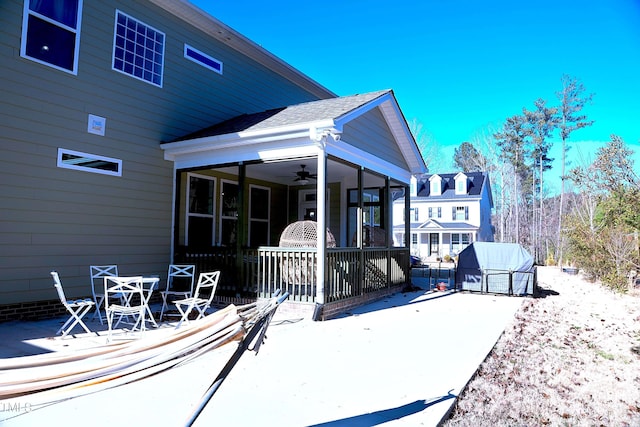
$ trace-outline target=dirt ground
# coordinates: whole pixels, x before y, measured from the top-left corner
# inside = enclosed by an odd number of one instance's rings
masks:
[[[525,302],[494,348],[460,397],[450,419],[445,422],[444,426],[640,426],[640,297],[636,291],[631,295],[619,295],[597,284],[588,282],[580,275],[570,275],[555,267],[538,267],[538,282],[542,290],[542,296]]]

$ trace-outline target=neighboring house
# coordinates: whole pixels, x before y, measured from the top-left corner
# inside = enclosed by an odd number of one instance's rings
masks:
[[[414,178],[411,187],[409,231],[411,254],[418,256],[425,261],[432,261],[447,255],[455,256],[472,242],[494,242],[494,231],[491,221],[493,202],[489,176],[486,172],[459,173],[434,174],[423,176],[419,179]],[[405,224],[397,223],[394,227],[394,237],[397,242],[403,242],[406,231]],[[404,200],[394,202],[394,218],[403,218]]]
[[[427,170],[391,90],[344,97],[335,94],[188,2],[173,0],[87,2],[82,0],[49,1],[9,0],[0,3],[0,64],[1,238],[0,319],[47,316],[60,309],[48,271],[58,270],[69,297],[90,295],[89,266],[93,264],[117,264],[122,275],[166,274],[168,262],[193,262],[202,270],[223,269],[219,296],[250,298],[268,296],[277,286],[293,292],[290,301],[324,306],[336,302],[343,308],[393,290],[407,281],[408,245],[392,248],[391,194],[409,186],[411,176]],[[335,237],[337,248],[327,248],[325,234],[320,232],[314,248],[292,251],[277,247],[280,234],[289,223],[306,218],[315,219],[319,229],[328,228]],[[305,278],[284,279],[280,269],[295,255],[291,265],[309,264]],[[383,230],[384,240],[373,245],[367,239],[369,229]]]

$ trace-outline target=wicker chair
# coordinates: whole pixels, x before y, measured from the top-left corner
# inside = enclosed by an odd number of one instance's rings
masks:
[[[279,243],[279,247],[290,248],[315,248],[317,245],[317,224],[315,221],[306,220],[294,222],[288,225],[282,232]],[[301,255],[301,257],[291,257],[281,262],[281,273],[285,282],[293,285],[314,286],[316,282],[316,265],[313,259],[305,257]],[[326,246],[331,248],[336,247],[336,240],[331,232],[328,228],[326,231]]]

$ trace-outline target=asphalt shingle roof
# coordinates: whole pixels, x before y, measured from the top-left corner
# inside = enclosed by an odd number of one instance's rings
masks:
[[[454,173],[448,173],[436,174],[442,178],[443,184],[442,194],[439,196],[431,196],[433,198],[459,198],[469,196],[480,196],[484,182],[487,177],[486,173],[482,172],[463,172],[468,177],[467,194],[463,195],[457,195],[455,192],[455,182],[454,178],[459,172]],[[430,192],[429,178],[433,175],[427,175],[424,179],[418,182],[417,197],[430,197]]]
[[[318,100],[269,110],[250,114],[243,114],[177,139],[184,140],[214,136],[245,131],[254,131],[306,123],[310,123],[323,120],[336,119],[391,91],[383,90],[369,93]]]

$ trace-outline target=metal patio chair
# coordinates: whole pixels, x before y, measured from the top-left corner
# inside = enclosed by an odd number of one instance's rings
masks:
[[[118,270],[117,265],[92,265],[90,268],[90,272],[92,291],[96,309],[93,318],[94,320],[97,315],[101,324],[104,324],[101,312],[101,308],[104,304],[105,297],[104,290],[104,277],[109,277],[118,276]]]
[[[142,276],[122,277],[112,276],[104,277],[105,309],[108,327],[108,335],[107,342],[111,341],[112,331],[116,328],[125,317],[131,326],[131,331],[139,330],[141,337],[146,328],[147,299],[145,293]]]
[[[162,305],[160,316],[161,322],[165,312],[168,308],[168,303],[174,299],[182,298],[183,299],[192,297],[193,293],[195,274],[195,265],[170,264],[169,267],[165,291],[161,291]]]
[[[61,302],[70,314],[69,318],[59,329],[56,334],[60,334],[62,331],[62,337],[66,336],[76,325],[80,325],[87,333],[92,333],[85,324],[82,319],[95,304],[90,298],[74,300],[68,300],[65,295],[58,273],[52,270],[51,275],[54,281],[54,286],[56,289]]]
[[[202,273],[200,274],[196,289],[193,297],[174,301],[176,307],[180,313],[181,319],[177,325],[176,330],[180,327],[183,322],[188,323],[189,321],[189,316],[194,309],[198,312],[198,314],[195,320],[197,320],[205,316],[206,311],[210,306],[216,290],[220,276],[220,271],[214,271],[216,272]]]

